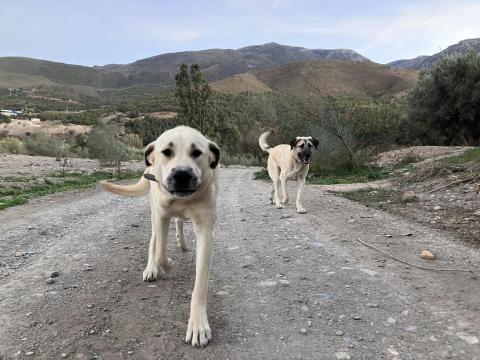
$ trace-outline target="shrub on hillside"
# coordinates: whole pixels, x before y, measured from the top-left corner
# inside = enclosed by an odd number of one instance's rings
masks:
[[[17,154],[24,154],[26,150],[24,145],[19,139],[11,137],[6,137],[8,138],[0,139],[0,153]]]
[[[120,166],[121,161],[124,161],[128,159],[128,154],[127,147],[120,139],[115,129],[102,125],[94,128],[87,138],[87,147],[88,147],[90,156],[99,160],[102,165],[115,166]]]
[[[70,146],[67,141],[59,138],[55,136],[51,136],[44,134],[40,133],[32,136],[26,137],[22,140],[25,146],[26,151],[29,155],[44,156],[55,157],[59,158],[64,157],[70,157]]]
[[[7,123],[7,124],[11,122],[11,118],[8,116],[1,114],[0,115],[0,124],[3,123]]]
[[[445,57],[432,67],[421,72],[416,86],[408,96],[409,112],[409,124],[405,127],[404,131],[413,141],[424,144],[443,145],[480,145],[480,54],[471,52],[464,55]]]

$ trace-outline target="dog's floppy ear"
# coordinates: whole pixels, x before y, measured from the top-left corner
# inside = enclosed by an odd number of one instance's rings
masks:
[[[154,161],[153,155],[154,147],[155,149],[155,145],[154,143],[150,143],[146,148],[144,153],[145,163],[147,167],[152,165]]]
[[[319,140],[314,137],[311,137],[313,145],[314,145],[315,149],[317,149],[318,151]]]
[[[210,164],[211,169],[215,169],[218,165],[220,158],[220,150],[218,146],[218,145],[213,142],[209,142],[209,149],[213,154],[213,160]]]
[[[298,138],[294,138],[290,141],[290,145],[291,149],[295,148],[295,147],[297,144],[299,140]]]

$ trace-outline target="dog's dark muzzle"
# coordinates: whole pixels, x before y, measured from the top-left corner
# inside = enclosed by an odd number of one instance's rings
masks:
[[[177,196],[188,196],[192,194],[197,190],[198,184],[198,179],[191,168],[174,168],[171,172],[167,179],[167,184],[165,188],[170,193]]]
[[[309,165],[312,158],[312,152],[308,150],[306,150],[299,153],[299,158],[301,162],[305,165]]]

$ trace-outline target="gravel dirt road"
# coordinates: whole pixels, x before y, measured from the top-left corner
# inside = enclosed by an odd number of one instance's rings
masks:
[[[213,335],[212,343],[204,349],[195,349],[183,343],[189,312],[190,294],[193,288],[195,251],[191,223],[185,226],[192,250],[184,252],[177,249],[172,226],[170,232],[169,255],[176,263],[165,279],[150,283],[142,282],[150,231],[148,198],[123,198],[95,189],[52,195],[0,212],[0,358],[9,359],[320,359],[480,359],[480,280],[469,273],[425,271],[396,262],[358,243],[357,237],[418,265],[453,268],[480,267],[479,249],[455,240],[447,233],[433,230],[392,215],[323,193],[322,187],[308,186],[305,192],[306,215],[298,215],[292,205],[279,211],[270,205],[267,197],[269,184],[252,180],[252,169],[221,169],[219,211],[210,284],[208,312]],[[427,262],[417,256],[425,248],[437,255],[438,260]],[[53,271],[59,273],[52,285],[46,282]]]

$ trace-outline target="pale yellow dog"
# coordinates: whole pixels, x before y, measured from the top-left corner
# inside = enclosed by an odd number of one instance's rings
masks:
[[[319,141],[313,137],[295,137],[289,144],[282,144],[271,148],[266,141],[271,131],[262,133],[259,139],[259,144],[261,149],[269,153],[268,160],[268,173],[273,182],[271,190],[270,198],[272,205],[274,201],[278,210],[288,203],[289,199],[287,188],[287,180],[296,180],[298,185],[296,201],[296,206],[297,212],[301,214],[306,213],[302,203],[302,196],[305,183],[305,179],[308,173],[310,161],[312,160],[313,148],[318,149]],[[280,200],[280,185],[283,193],[283,199]]]
[[[183,220],[191,218],[197,239],[195,286],[192,294],[190,314],[185,340],[194,346],[205,347],[212,337],[207,315],[207,293],[213,243],[213,230],[216,219],[217,175],[220,151],[217,145],[210,141],[197,130],[184,126],[180,126],[163,133],[158,139],[147,146],[145,152],[146,169],[142,178],[134,185],[124,186],[105,182],[101,184],[104,189],[113,193],[128,196],[140,196],[146,194],[150,189],[152,232],[149,248],[148,262],[143,274],[143,281],[156,280],[159,276],[170,270],[172,263],[167,256],[167,236],[170,221],[172,217],[176,219],[177,240],[179,247],[185,250],[186,246],[183,231]]]

